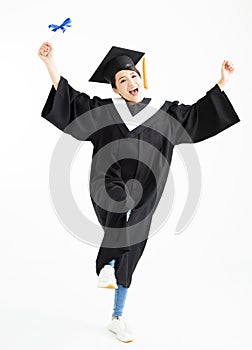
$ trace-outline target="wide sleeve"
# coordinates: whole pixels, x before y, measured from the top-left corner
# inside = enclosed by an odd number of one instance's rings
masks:
[[[212,89],[207,92],[205,96],[200,99],[195,103],[191,105],[179,104],[178,100],[171,104],[168,111],[173,118],[174,125],[173,130],[175,130],[175,135],[173,135],[174,144],[189,143],[194,143],[199,142],[216,135],[240,121],[240,120],[230,101],[223,90],[222,92],[217,83]]]
[[[41,116],[63,131],[70,134],[77,139],[84,139],[89,140],[83,135],[88,134],[86,128],[90,129],[91,110],[101,105],[103,100],[98,97],[91,98],[86,94],[78,91],[71,87],[66,79],[61,76],[57,90],[52,86],[45,104],[42,110]]]

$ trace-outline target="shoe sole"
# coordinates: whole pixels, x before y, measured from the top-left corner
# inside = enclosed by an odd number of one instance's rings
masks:
[[[113,289],[117,289],[118,287],[112,284],[107,284],[109,285],[99,285],[96,287],[100,288]]]
[[[118,337],[116,332],[108,328],[108,332],[109,331],[115,335],[117,339],[121,341],[121,342],[128,343],[134,341],[134,339],[130,339],[124,340],[120,339],[120,337]]]

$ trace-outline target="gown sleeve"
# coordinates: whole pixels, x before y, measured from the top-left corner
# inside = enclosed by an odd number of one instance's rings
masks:
[[[195,103],[191,105],[179,104],[178,101],[173,102],[169,108],[168,112],[175,120],[175,125],[174,130],[176,130],[174,139],[174,144],[189,143],[194,143],[199,142],[216,135],[226,129],[240,121],[240,120],[230,101],[224,91],[222,91],[219,87],[217,83],[212,89],[207,92],[205,96],[200,99]]]
[[[78,91],[72,88],[64,77],[61,76],[57,90],[52,86],[48,97],[42,111],[41,116],[61,130],[79,140],[84,141],[88,140],[95,144],[96,142],[97,136],[93,136],[98,129],[99,131],[99,122],[92,117],[92,110],[106,104],[105,100],[98,97],[91,98],[86,94]],[[126,185],[121,177],[121,168],[115,164],[106,175],[106,189],[110,197],[118,201],[124,201],[127,209],[133,208],[134,202],[130,195]],[[91,185],[96,189],[92,193],[92,197],[97,199],[104,192],[104,184],[101,188],[98,186],[94,186],[96,176],[100,176],[99,170],[97,174],[92,173]]]
[[[86,94],[78,91],[71,87],[66,79],[61,76],[57,90],[52,86],[45,104],[42,110],[41,116],[63,131],[70,134],[74,137],[80,140],[91,140],[85,136],[92,127],[90,115],[90,111],[98,106],[102,105],[102,99],[96,96],[92,98]]]

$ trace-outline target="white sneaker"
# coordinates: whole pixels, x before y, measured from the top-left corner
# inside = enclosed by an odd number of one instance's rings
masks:
[[[125,321],[120,317],[118,319],[114,319],[110,322],[107,329],[115,334],[117,339],[125,343],[132,342],[134,339],[132,332],[128,327]]]
[[[105,265],[101,270],[98,279],[98,287],[101,288],[117,289],[118,288],[115,276],[115,272],[113,267],[109,265]]]

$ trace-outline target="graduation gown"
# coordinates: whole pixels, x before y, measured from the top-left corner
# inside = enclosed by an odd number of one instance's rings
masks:
[[[240,120],[225,92],[220,90],[217,84],[212,88],[205,95],[192,105],[181,104],[177,101],[163,101],[158,109],[151,107],[152,99],[144,98],[142,102],[131,106],[122,99],[102,99],[96,96],[92,98],[86,94],[73,89],[65,78],[61,77],[57,90],[52,86],[41,115],[59,129],[79,140],[90,141],[93,145],[93,151],[90,178],[90,196],[95,212],[104,232],[104,236],[96,259],[96,273],[98,274],[103,266],[113,259],[116,259],[115,271],[117,282],[125,287],[130,287],[133,273],[146,245],[153,215],[161,197],[168,175],[174,146],[183,143],[197,143],[215,135],[235,124]],[[128,128],[124,113],[129,115],[135,120],[140,120],[139,126]],[[125,221],[128,209],[132,210],[129,220]]]

